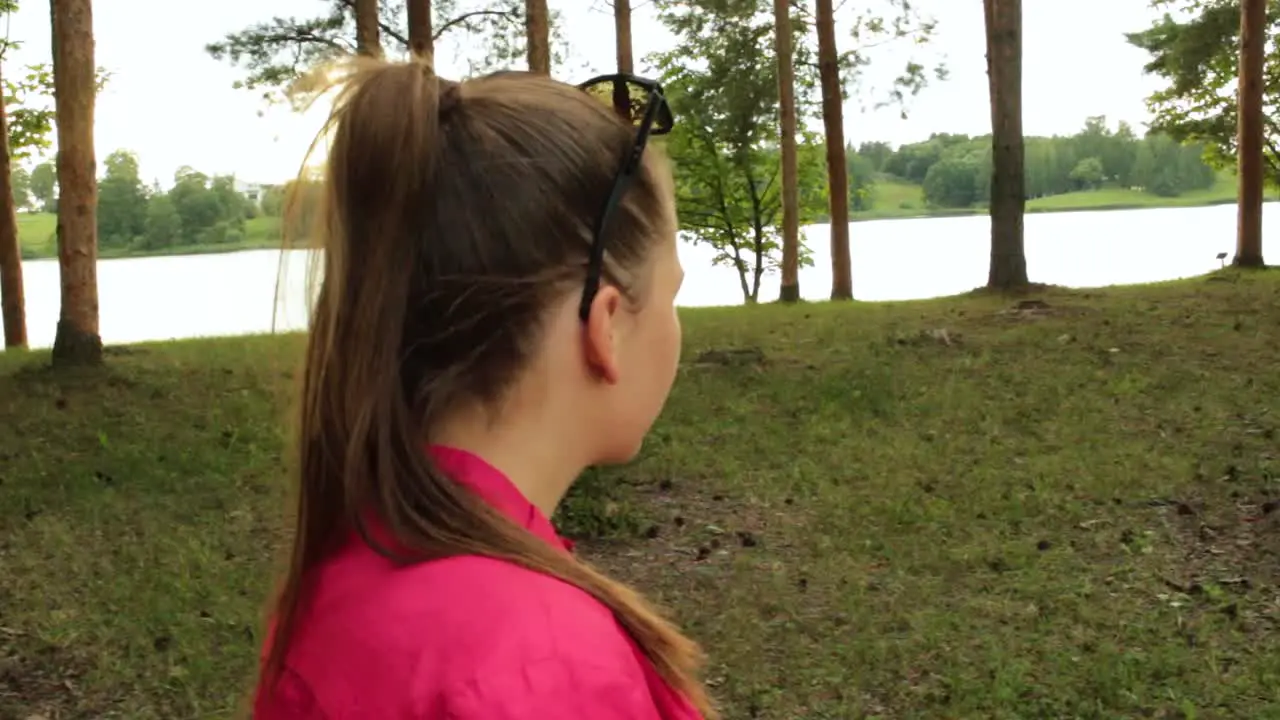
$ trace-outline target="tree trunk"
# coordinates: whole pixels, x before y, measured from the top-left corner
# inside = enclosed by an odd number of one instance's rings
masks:
[[[631,24],[631,13],[630,0],[614,0],[614,11],[616,42],[617,68],[619,72],[630,74],[634,72]]]
[[[411,54],[416,57],[425,59],[430,62],[434,62],[434,41],[433,36],[430,0],[407,0],[407,20]]]
[[[839,74],[832,0],[817,0],[816,25],[818,37],[819,65],[822,90],[822,100],[830,200],[831,248],[833,275],[831,300],[849,300],[853,298],[849,232],[848,185],[843,126],[843,97]]]
[[[379,15],[378,0],[355,0],[355,11],[357,46],[357,53],[364,56],[378,58],[383,57],[383,50],[380,43],[379,30]]]
[[[1238,89],[1238,223],[1237,248],[1233,264],[1244,267],[1260,267],[1264,265],[1262,250],[1263,194],[1264,161],[1263,154],[1263,83],[1266,36],[1266,0],[1243,0],[1241,7],[1241,35]]]
[[[775,49],[777,57],[780,110],[780,141],[782,172],[782,198],[783,234],[780,301],[785,302],[796,302],[800,299],[799,262],[798,172],[796,138],[796,116],[790,0],[775,0]]]
[[[1008,290],[1026,286],[1028,282],[1024,245],[1025,180],[1024,145],[1022,131],[1021,0],[984,0],[987,43],[987,57],[992,124],[993,170],[990,193],[991,247],[988,288]]]
[[[0,303],[2,309],[5,348],[23,348],[27,346],[23,273],[16,212],[11,183],[11,160],[8,139],[9,134],[6,108],[2,97],[0,99]]]
[[[527,55],[529,71],[550,76],[550,57],[548,9],[546,0],[526,0],[526,17]]]
[[[631,25],[631,13],[630,0],[614,0],[614,9],[617,67],[619,73],[632,74],[634,70]],[[625,84],[617,83],[614,88],[613,101],[615,111],[622,117],[631,118],[630,94]]]
[[[96,74],[91,0],[51,0],[53,60],[57,138],[57,170],[59,193],[57,221],[57,239],[61,287],[61,308],[52,355],[54,366],[97,364],[102,360],[102,343],[100,338],[97,278],[97,191],[94,137],[94,117],[96,94]]]

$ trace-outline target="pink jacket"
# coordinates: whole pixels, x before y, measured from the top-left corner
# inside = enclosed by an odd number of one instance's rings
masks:
[[[356,539],[317,572],[309,613],[300,618],[281,680],[273,690],[258,689],[253,720],[701,720],[693,707],[663,681],[606,607],[584,592],[559,580],[504,562],[476,556],[464,556],[398,568]],[[457,450],[433,447],[432,453],[440,467],[545,541],[567,547],[547,519],[501,473],[476,456]]]

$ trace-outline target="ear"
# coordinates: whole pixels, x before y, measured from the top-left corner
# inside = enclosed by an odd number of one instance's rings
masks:
[[[620,316],[624,309],[622,296],[617,288],[609,285],[602,285],[593,299],[587,320],[582,323],[583,343],[586,364],[593,374],[606,383],[613,384],[618,382],[620,374],[619,360],[617,346]]]

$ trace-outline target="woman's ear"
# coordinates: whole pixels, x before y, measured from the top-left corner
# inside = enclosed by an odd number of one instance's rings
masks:
[[[596,293],[591,305],[588,317],[582,324],[584,360],[594,375],[608,384],[616,384],[621,376],[618,353],[619,326],[624,310],[624,298],[616,287],[603,285]]]

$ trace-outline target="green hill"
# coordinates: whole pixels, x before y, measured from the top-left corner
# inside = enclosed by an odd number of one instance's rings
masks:
[[[1187,192],[1181,196],[1167,198],[1128,188],[1106,187],[1095,190],[1084,190],[1028,200],[1026,208],[1028,213],[1160,208],[1204,206],[1235,203],[1237,191],[1235,177],[1221,174],[1212,188]],[[885,178],[875,182],[871,189],[872,210],[852,213],[853,220],[859,220],[966,215],[986,212],[985,206],[969,208],[931,208],[925,203],[922,186],[891,178]],[[1273,200],[1279,196],[1274,192],[1268,192],[1268,199]]]

